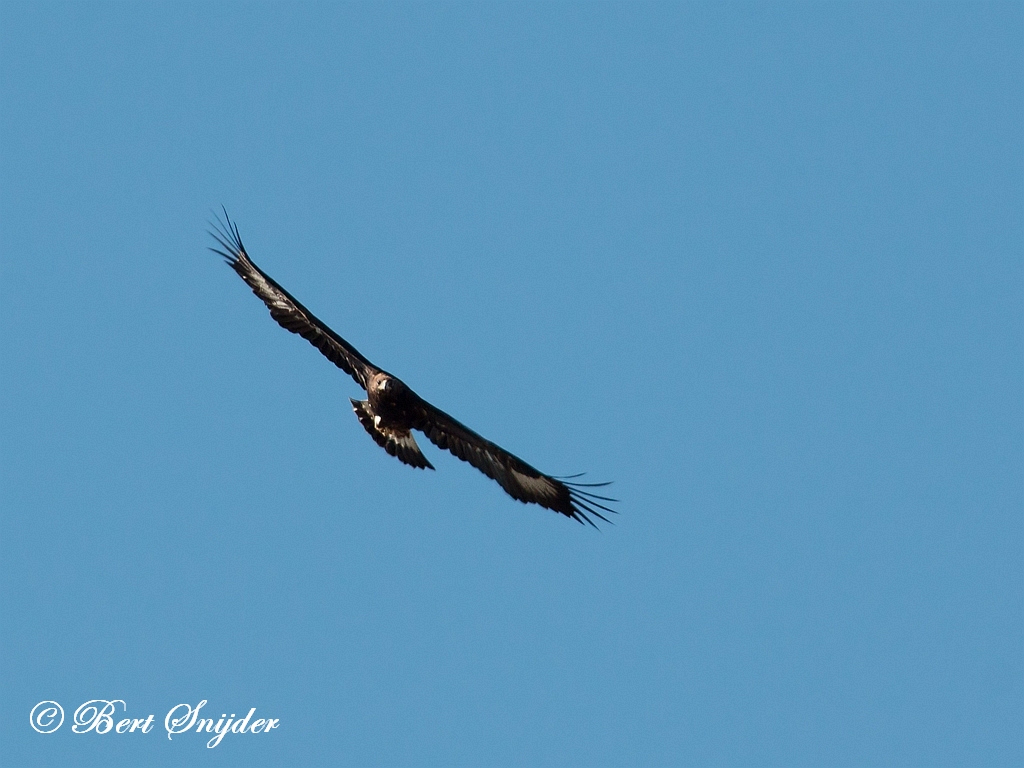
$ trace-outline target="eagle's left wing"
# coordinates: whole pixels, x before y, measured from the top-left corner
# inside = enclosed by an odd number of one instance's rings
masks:
[[[225,258],[229,264],[267,306],[273,319],[286,329],[305,338],[332,362],[355,379],[365,391],[369,378],[380,370],[301,304],[250,259],[242,243],[237,227],[224,211],[225,223],[210,224],[215,228],[209,232],[222,248],[209,248]]]
[[[584,523],[595,526],[588,513],[610,523],[598,509],[612,514],[616,511],[601,503],[616,500],[594,494],[586,488],[605,486],[610,483],[575,483],[545,475],[519,458],[484,438],[439,409],[419,398],[420,404],[418,417],[414,427],[424,433],[431,442],[470,464],[498,483],[514,499],[527,503],[535,503]]]

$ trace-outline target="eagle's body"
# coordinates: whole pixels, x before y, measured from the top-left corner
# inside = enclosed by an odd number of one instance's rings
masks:
[[[612,500],[584,489],[608,484],[575,483],[543,474],[522,460],[489,441],[421,398],[400,379],[378,368],[317,318],[253,263],[246,252],[237,229],[225,213],[225,224],[210,232],[222,248],[214,248],[267,306],[273,318],[284,328],[305,338],[341,369],[350,375],[367,393],[367,401],[351,400],[357,418],[376,443],[401,461],[415,468],[433,469],[414,439],[412,430],[420,431],[433,443],[472,465],[499,483],[510,496],[525,503],[535,503],[581,522],[593,524],[587,513],[607,521],[600,511],[615,512],[600,502]]]
[[[390,454],[395,456],[405,463],[417,468],[434,468],[420,451],[410,429],[422,429],[420,416],[422,400],[401,380],[385,372],[378,372],[371,377],[367,387],[368,400],[363,401],[351,400],[355,412],[361,423],[374,440]]]

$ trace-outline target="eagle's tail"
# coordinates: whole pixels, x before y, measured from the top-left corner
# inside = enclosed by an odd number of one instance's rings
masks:
[[[376,443],[386,450],[390,455],[415,468],[434,468],[422,453],[409,430],[399,430],[382,423],[379,417],[373,412],[371,404],[367,401],[358,401],[351,399],[353,409],[360,422]]]

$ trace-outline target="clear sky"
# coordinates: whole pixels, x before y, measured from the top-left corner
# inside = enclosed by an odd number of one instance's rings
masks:
[[[1020,765],[1024,760],[1024,257],[1024,11],[1020,4],[47,4],[0,4],[0,276],[3,300],[2,361],[0,764],[145,766]],[[283,331],[231,270],[207,250],[209,211],[225,204],[257,263],[372,360],[458,419],[547,472],[613,481],[620,514],[599,532],[511,498],[469,466],[421,441],[437,472],[414,471],[385,454],[362,430],[348,404],[361,390],[304,341]],[[174,705],[205,701],[208,713],[280,719],[276,731],[230,735],[213,750],[191,731],[168,741],[163,718]],[[151,733],[72,734],[74,709],[90,699],[123,700],[116,719],[155,716]],[[28,714],[43,699],[60,703],[68,719],[54,734],[35,733]]]

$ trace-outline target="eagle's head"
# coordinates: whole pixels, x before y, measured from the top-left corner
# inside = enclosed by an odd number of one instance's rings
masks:
[[[373,377],[370,383],[368,390],[372,400],[378,402],[392,402],[397,403],[401,398],[403,393],[406,388],[401,381],[387,374],[381,373]]]

